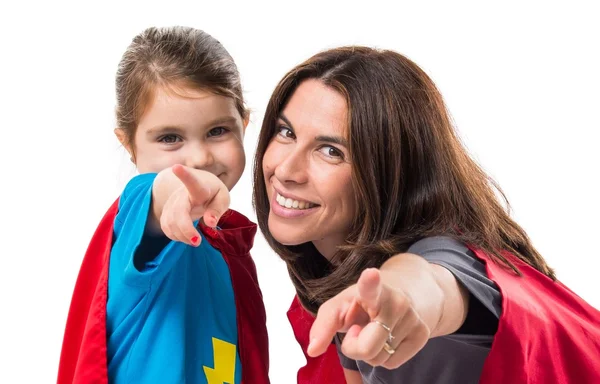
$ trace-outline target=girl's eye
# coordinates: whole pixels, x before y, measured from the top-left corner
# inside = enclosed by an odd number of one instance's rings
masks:
[[[290,128],[283,126],[279,126],[277,129],[277,134],[287,139],[294,139],[295,137],[294,133]]]
[[[174,134],[167,134],[165,135],[160,137],[158,140],[160,142],[168,144],[173,144],[183,140],[178,136]]]
[[[319,149],[321,153],[330,158],[342,160],[344,159],[344,155],[343,152],[336,148],[332,146],[324,146]]]
[[[228,129],[223,127],[218,127],[211,129],[208,134],[208,137],[216,137],[221,136],[227,133],[228,131]]]

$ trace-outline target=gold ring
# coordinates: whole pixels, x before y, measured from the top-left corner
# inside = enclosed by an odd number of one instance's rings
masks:
[[[383,346],[383,348],[389,355],[393,355],[395,353],[395,349],[387,342],[385,342]]]

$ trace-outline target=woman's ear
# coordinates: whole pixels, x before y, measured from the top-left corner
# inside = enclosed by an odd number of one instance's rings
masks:
[[[127,136],[125,132],[122,128],[115,128],[114,132],[117,138],[130,155],[130,159],[135,165],[135,159],[133,151],[127,139]]]

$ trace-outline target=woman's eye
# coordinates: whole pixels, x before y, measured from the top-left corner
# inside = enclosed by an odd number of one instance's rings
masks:
[[[228,129],[227,129],[223,127],[218,127],[211,129],[208,134],[208,137],[214,137],[221,136],[228,132]]]
[[[178,142],[182,140],[181,139],[179,136],[172,134],[168,134],[163,136],[162,136],[157,140],[160,142],[168,144],[173,144]]]
[[[295,137],[294,133],[290,128],[283,126],[279,126],[278,129],[278,135],[288,139],[294,139]]]
[[[320,148],[320,152],[324,154],[326,156],[332,158],[344,160],[344,156],[343,152],[336,148],[332,146],[322,146],[324,147]]]

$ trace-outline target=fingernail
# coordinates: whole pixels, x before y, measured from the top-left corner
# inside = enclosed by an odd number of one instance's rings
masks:
[[[192,244],[197,244],[197,243],[199,239],[199,237],[197,236],[193,236],[191,239]]]

